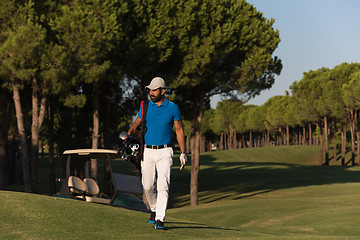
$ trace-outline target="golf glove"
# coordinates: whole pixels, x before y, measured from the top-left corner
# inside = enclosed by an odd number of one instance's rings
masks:
[[[180,157],[180,163],[181,165],[180,170],[182,170],[187,161],[187,158],[185,153],[181,153],[179,159]]]

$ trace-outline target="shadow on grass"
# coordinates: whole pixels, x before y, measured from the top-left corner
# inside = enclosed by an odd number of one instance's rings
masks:
[[[348,170],[355,167],[345,166],[325,166],[303,165],[287,163],[257,162],[220,162],[208,155],[201,159],[202,163],[199,174],[199,186],[198,193],[199,203],[209,203],[225,199],[230,200],[234,200],[262,194],[277,190],[290,188],[310,186],[335,184],[339,183],[360,182],[360,175],[358,170]],[[176,174],[172,180],[171,193],[170,198],[169,207],[179,207],[188,205],[189,201],[188,197],[189,193],[190,173],[190,169],[184,174]]]
[[[170,227],[166,227],[166,230],[181,229],[208,229],[219,230],[234,231],[239,232],[242,230],[227,228],[221,227],[217,227],[209,226],[205,224],[198,223],[180,222],[165,222],[170,225]]]
[[[296,164],[289,161],[281,162],[271,162],[272,157],[268,154],[267,150],[271,153],[280,148],[268,149],[254,149],[250,152],[253,159],[257,159],[257,162],[245,161],[241,159],[248,159],[249,155],[245,155],[241,152],[220,152],[201,155],[199,178],[199,203],[209,203],[224,199],[233,200],[259,195],[282,189],[309,186],[333,184],[339,183],[360,182],[360,176],[359,167],[343,166],[324,166]],[[169,204],[169,208],[185,206],[189,205],[190,179],[190,171],[191,167],[189,163],[183,171],[179,171],[178,160],[176,156],[174,160],[174,166],[171,175],[171,183]],[[39,192],[44,194],[49,193],[48,187],[49,183],[48,178],[48,159],[42,159],[39,163]],[[113,171],[132,175],[136,175],[134,168],[130,163],[120,160],[116,160],[112,162]],[[283,154],[284,158],[293,157],[300,159],[307,150],[303,150],[298,153],[295,151],[299,148],[283,148],[279,153]],[[99,171],[99,176],[103,174],[102,166],[100,160]],[[294,152],[301,156],[289,155],[285,155],[289,152]],[[61,170],[61,162],[57,161],[58,166],[56,170]],[[239,154],[243,154],[241,158],[235,157]],[[8,190],[13,190],[14,186],[10,186]],[[261,158],[264,162],[258,162]],[[230,162],[225,160],[230,158]],[[235,155],[227,155],[229,153]],[[23,188],[21,184],[19,188]]]

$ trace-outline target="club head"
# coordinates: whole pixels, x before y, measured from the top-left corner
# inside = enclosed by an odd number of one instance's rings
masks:
[[[128,138],[128,136],[127,132],[123,131],[119,134],[119,138],[123,140],[124,140]]]

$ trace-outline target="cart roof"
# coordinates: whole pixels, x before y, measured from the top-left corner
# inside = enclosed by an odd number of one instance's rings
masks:
[[[116,150],[104,149],[75,149],[71,150],[65,150],[63,153],[63,155],[72,155],[81,157],[81,156],[85,157],[98,158],[106,158],[108,157],[112,158],[116,158],[118,155]]]

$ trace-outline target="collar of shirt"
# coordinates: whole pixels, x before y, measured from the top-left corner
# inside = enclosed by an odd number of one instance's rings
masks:
[[[164,101],[160,106],[157,107],[167,107],[168,103],[169,105],[169,101],[166,97]],[[154,105],[158,105],[150,100],[149,103],[153,106]]]

